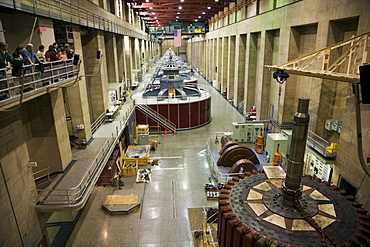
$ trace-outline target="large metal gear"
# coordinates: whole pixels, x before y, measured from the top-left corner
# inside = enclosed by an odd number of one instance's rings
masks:
[[[356,202],[352,196],[346,195],[345,191],[341,191],[335,186],[331,186],[326,182],[322,182],[318,179],[313,179],[309,176],[302,178],[303,194],[300,200],[300,205],[309,217],[313,219],[324,232],[334,240],[334,244],[327,239],[324,246],[321,233],[311,225],[298,209],[282,205],[278,197],[282,197],[280,189],[282,180],[268,180],[265,174],[256,171],[252,173],[246,173],[233,177],[221,192],[219,206],[219,232],[218,237],[220,247],[229,246],[305,246],[309,247],[326,246],[369,246],[370,237],[370,219],[360,203]]]

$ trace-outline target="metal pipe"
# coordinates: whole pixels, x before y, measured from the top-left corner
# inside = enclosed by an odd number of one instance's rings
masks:
[[[295,198],[300,197],[302,192],[301,187],[301,179],[303,171],[304,163],[304,156],[306,144],[308,128],[309,118],[308,110],[309,104],[309,98],[299,98],[297,111],[294,116],[290,154],[287,165],[287,169],[286,178],[282,185],[282,189],[283,197],[282,201],[285,205],[290,206],[294,206],[294,202]]]

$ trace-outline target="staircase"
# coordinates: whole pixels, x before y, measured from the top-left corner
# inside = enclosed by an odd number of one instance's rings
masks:
[[[153,119],[154,121],[158,122],[158,124],[164,128],[165,128],[165,131],[171,131],[175,133],[176,133],[176,125],[172,122],[163,116],[146,105],[144,104],[136,104],[136,108],[147,116]]]

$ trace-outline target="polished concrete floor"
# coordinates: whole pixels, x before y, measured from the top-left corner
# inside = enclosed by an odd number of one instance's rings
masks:
[[[212,89],[212,120],[210,124],[196,129],[180,131],[175,134],[161,135],[158,149],[151,153],[151,158],[159,160],[159,166],[152,166],[151,183],[135,183],[135,176],[125,176],[123,190],[131,189],[143,195],[140,209],[136,212],[126,215],[111,215],[101,208],[107,195],[112,195],[117,188],[111,187],[95,187],[80,217],[66,246],[144,246],[148,247],[193,246],[192,236],[187,208],[217,205],[217,201],[207,200],[204,186],[209,180],[210,170],[205,151],[207,140],[216,132],[230,132],[232,127],[231,122],[245,120],[216,90]],[[205,80],[199,76],[199,82],[206,84]],[[102,135],[99,130],[96,135]],[[142,90],[139,87],[136,91]],[[126,104],[130,104],[130,99]]]

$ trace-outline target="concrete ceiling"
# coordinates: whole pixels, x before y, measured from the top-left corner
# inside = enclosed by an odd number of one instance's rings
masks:
[[[169,26],[170,23],[177,22],[182,23],[182,26],[188,26],[195,22],[205,22],[219,12],[224,10],[224,7],[228,7],[230,2],[235,2],[235,0],[217,0],[219,1],[211,0],[130,0],[127,1],[138,15],[143,19],[148,26],[160,27]]]

